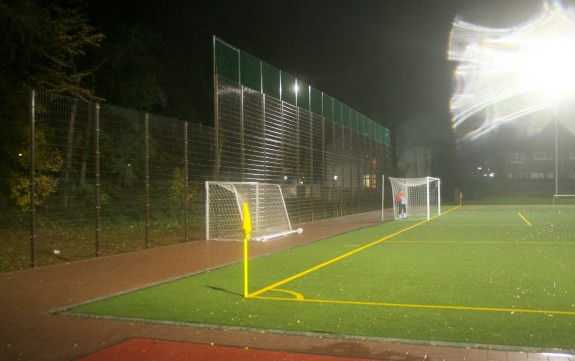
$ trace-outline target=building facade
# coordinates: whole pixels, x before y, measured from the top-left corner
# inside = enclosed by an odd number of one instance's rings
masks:
[[[540,134],[524,142],[514,142],[513,147],[508,147],[501,156],[502,162],[499,176],[505,180],[505,190],[509,193],[530,193],[540,195],[565,194],[575,194],[575,136],[569,132],[559,129],[556,138],[554,132],[554,127],[549,127],[548,131]]]

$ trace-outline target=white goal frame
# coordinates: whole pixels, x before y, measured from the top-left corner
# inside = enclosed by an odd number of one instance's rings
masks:
[[[391,183],[393,198],[392,197],[394,219],[428,220],[441,214],[441,179],[432,177],[414,178],[398,178],[388,177]],[[406,197],[406,213],[404,217],[401,211],[399,202],[395,199],[400,192],[404,193]]]
[[[244,202],[248,204],[252,227],[250,240],[262,241],[294,233],[302,233],[301,228],[293,231],[280,185],[276,184],[253,182],[229,182],[207,181],[205,185],[206,192],[205,217],[206,240],[228,240],[241,241],[244,237],[242,226],[243,219],[242,206]]]
[[[573,194],[554,194],[553,197],[553,205],[556,205],[557,201],[561,198],[570,198],[575,197],[575,195]]]

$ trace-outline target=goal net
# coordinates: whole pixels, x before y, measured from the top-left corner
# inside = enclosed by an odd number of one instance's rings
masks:
[[[439,215],[441,213],[440,194],[440,179],[431,177],[417,178],[395,178],[389,177],[392,187],[393,201],[394,219],[403,219],[428,220],[432,217]]]
[[[243,202],[248,204],[252,227],[251,240],[261,241],[297,232],[301,233],[301,229],[292,230],[280,185],[254,182],[213,182],[207,181],[206,186],[206,240],[243,240],[242,220],[243,222],[242,207]]]

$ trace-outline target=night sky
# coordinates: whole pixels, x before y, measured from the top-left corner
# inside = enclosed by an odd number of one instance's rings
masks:
[[[528,19],[541,9],[542,0],[255,0],[251,1],[231,0],[166,0],[162,1],[115,2],[100,1],[92,8],[97,12],[96,21],[106,33],[106,25],[138,21],[139,26],[149,28],[159,34],[165,64],[175,75],[171,86],[181,94],[179,101],[192,98],[196,106],[202,109],[208,102],[206,84],[198,84],[211,77],[211,48],[213,35],[300,79],[368,116],[389,126],[413,113],[433,113],[449,120],[448,108],[454,64],[447,61],[446,55],[451,25],[457,14],[473,22],[491,26],[512,26]]]
[[[541,11],[544,0],[251,0],[206,0],[122,1],[100,0],[90,4],[96,24],[106,33],[106,27],[137,24],[139,31],[151,32],[163,66],[162,75],[169,98],[167,113],[182,119],[210,123],[213,109],[212,60],[212,39],[213,35],[269,64],[290,74],[389,128],[392,132],[392,143],[395,147],[405,134],[423,141],[434,150],[438,163],[435,176],[453,175],[460,162],[469,163],[486,157],[484,149],[475,150],[467,155],[456,148],[449,109],[452,86],[452,74],[457,64],[448,62],[447,55],[451,26],[456,16],[478,25],[506,28],[526,22]]]

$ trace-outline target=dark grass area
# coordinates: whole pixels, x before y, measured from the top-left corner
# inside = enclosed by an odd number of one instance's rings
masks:
[[[575,305],[573,301],[575,286],[570,276],[575,273],[575,224],[571,221],[575,215],[575,208],[543,206],[464,206],[428,222],[399,221],[380,224],[250,261],[249,289],[251,297],[243,297],[243,264],[237,264],[73,309],[72,313],[150,320],[286,331],[310,332],[483,345],[496,345],[571,350],[575,349]]]
[[[136,251],[185,242],[186,233],[182,221],[166,217],[161,219],[154,219],[149,226],[148,240],[146,240],[146,223],[142,220],[108,220],[102,223],[100,232],[96,237],[96,228],[94,224],[83,222],[75,222],[71,220],[57,222],[53,220],[40,219],[41,224],[35,229],[34,247],[31,246],[31,230],[25,218],[11,225],[0,227],[0,272],[9,272],[31,268],[33,251],[36,266],[45,266],[65,263],[93,258],[99,256],[104,256]],[[191,227],[188,232],[188,241],[201,240],[205,235],[201,224],[190,223]]]

